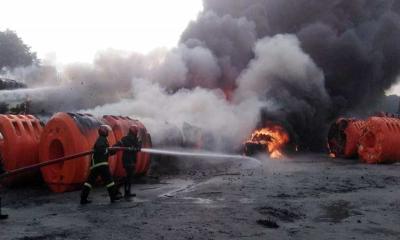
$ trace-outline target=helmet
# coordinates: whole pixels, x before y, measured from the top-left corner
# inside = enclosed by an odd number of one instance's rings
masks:
[[[138,127],[135,125],[133,125],[129,127],[129,132],[128,132],[130,135],[137,136],[138,132]]]
[[[107,125],[101,125],[98,130],[98,134],[101,136],[107,137],[108,135],[109,131],[112,131],[111,127]]]

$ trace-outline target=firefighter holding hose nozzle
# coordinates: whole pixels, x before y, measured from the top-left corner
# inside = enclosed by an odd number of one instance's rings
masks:
[[[123,166],[125,170],[126,175],[124,185],[124,197],[129,198],[137,195],[131,192],[131,183],[134,172],[137,154],[141,149],[142,142],[138,138],[138,127],[134,125],[129,128],[128,134],[122,138],[113,146],[118,147],[125,147],[129,149],[124,151],[122,157],[123,162]]]
[[[111,203],[112,203],[119,199],[118,192],[117,188],[110,173],[108,161],[109,156],[116,153],[108,151],[109,145],[107,137],[111,129],[108,125],[101,125],[98,130],[99,136],[94,145],[93,150],[94,152],[92,156],[91,163],[90,172],[87,180],[84,184],[83,191],[82,189],[80,203],[85,204],[92,203],[88,198],[90,191],[95,183],[98,176],[100,176],[105,183],[108,190],[109,195]]]

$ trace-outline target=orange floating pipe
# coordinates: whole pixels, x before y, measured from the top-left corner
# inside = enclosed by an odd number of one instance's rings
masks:
[[[3,166],[6,171],[11,171],[20,168],[39,163],[39,144],[40,136],[43,130],[39,120],[35,117],[31,115],[0,115],[0,153],[3,159]],[[31,180],[35,175],[34,173],[28,175],[20,176],[17,178],[9,178],[6,184],[12,184],[16,182]]]
[[[387,163],[392,163],[400,161],[400,119],[395,118],[383,117],[372,117],[368,119],[366,125],[366,129],[364,133],[360,139],[360,144],[358,149],[358,153],[361,160],[365,162],[370,164]]]
[[[150,148],[152,145],[150,136],[147,131],[144,125],[140,121],[133,119],[129,117],[117,116],[109,115],[105,115],[102,119],[104,123],[108,124],[112,129],[116,139],[119,140],[123,137],[127,135],[129,128],[134,125],[138,127],[138,136],[142,143],[142,147]],[[138,152],[135,167],[135,175],[142,175],[146,174],[149,168],[150,164],[151,157],[149,153]],[[126,175],[123,167],[122,156],[123,152],[117,152],[117,161],[115,171],[112,173],[117,177],[123,177]]]
[[[39,154],[41,162],[47,162],[52,159],[61,158],[65,156],[72,155],[92,149],[95,142],[98,137],[98,127],[104,123],[90,114],[65,113],[61,112],[54,115],[46,125],[43,131],[40,142]],[[44,180],[53,192],[62,192],[75,190],[79,188],[86,179],[89,172],[90,162],[91,156],[83,156],[74,161],[62,162],[41,168],[42,175]],[[114,155],[109,160],[111,172],[115,171],[116,163]],[[111,147],[116,142],[114,134],[109,133],[108,140]]]
[[[359,140],[363,132],[366,125],[366,121],[353,119],[340,118],[332,124],[329,130],[328,137],[328,146],[331,156],[336,157],[352,158],[357,157],[357,151]]]

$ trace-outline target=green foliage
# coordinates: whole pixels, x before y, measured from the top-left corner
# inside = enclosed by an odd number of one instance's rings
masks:
[[[8,113],[9,109],[9,107],[7,103],[1,102],[0,103],[0,114],[4,114]]]
[[[38,60],[36,54],[36,53],[30,51],[30,47],[25,44],[18,36],[15,32],[10,30],[7,30],[3,32],[0,31],[0,70],[3,70],[5,68],[9,68],[11,69],[22,66],[28,66],[32,64],[37,64]]]

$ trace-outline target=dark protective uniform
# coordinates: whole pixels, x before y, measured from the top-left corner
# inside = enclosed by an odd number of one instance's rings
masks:
[[[104,136],[99,136],[93,147],[94,152],[92,156],[90,171],[88,178],[84,185],[83,189],[81,193],[81,203],[86,203],[91,189],[95,183],[98,176],[100,176],[106,185],[110,198],[111,202],[114,202],[116,199],[117,190],[109,169],[108,159],[111,154],[108,150],[109,144],[107,138]]]
[[[0,199],[0,220],[3,219],[7,219],[8,217],[8,215],[2,214],[1,207],[2,202],[1,204],[1,197]]]
[[[5,173],[5,169],[4,169],[2,161],[3,161],[3,159],[1,153],[0,154],[0,175],[4,173]]]
[[[3,167],[2,160],[3,160],[1,154],[0,155],[0,175],[4,173],[5,173],[5,171]],[[1,209],[1,203],[2,205],[1,200],[2,200],[0,196],[0,219],[4,219],[8,218],[8,215],[3,215]]]
[[[125,170],[126,176],[124,183],[124,188],[125,196],[128,197],[132,195],[130,191],[131,187],[131,179],[132,179],[135,167],[137,155],[141,148],[141,143],[138,139],[136,135],[134,135],[129,132],[127,136],[124,136],[121,140],[117,142],[114,146],[121,147],[126,147],[131,149],[127,151],[123,151],[122,162],[123,160],[123,166]]]

